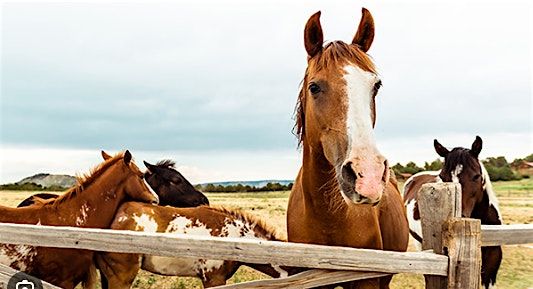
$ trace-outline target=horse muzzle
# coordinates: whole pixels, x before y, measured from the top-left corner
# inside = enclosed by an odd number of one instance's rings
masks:
[[[343,197],[347,203],[362,204],[370,204],[374,205],[378,204],[383,194],[386,182],[389,177],[389,169],[386,159],[383,163],[371,166],[356,166],[353,162],[349,161],[341,167],[341,173],[338,178],[339,183],[343,194]]]

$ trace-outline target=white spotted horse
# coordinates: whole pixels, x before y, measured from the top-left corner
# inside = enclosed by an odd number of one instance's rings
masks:
[[[110,228],[117,230],[130,230],[134,231],[176,233],[195,235],[279,241],[283,240],[274,229],[268,226],[263,220],[243,212],[221,207],[202,206],[193,208],[178,208],[157,206],[134,202],[127,202],[120,208]],[[197,258],[171,257],[164,257],[134,254],[108,253],[103,252],[96,255],[96,264],[102,274],[102,288],[122,289],[131,288],[139,269],[143,269],[153,273],[169,276],[187,276],[200,278],[205,287],[224,285],[242,264],[248,266],[275,278],[288,275],[287,269],[276,266],[257,264],[249,264],[235,261],[209,260]]]
[[[417,242],[417,248],[420,249],[420,243],[423,237],[422,235],[417,200],[417,194],[422,185],[427,183],[444,182],[460,183],[462,190],[462,217],[481,219],[481,224],[492,225],[502,225],[502,218],[498,206],[498,201],[493,190],[489,176],[484,166],[478,157],[482,147],[482,139],[477,136],[470,149],[456,147],[450,151],[434,139],[434,145],[436,152],[444,159],[443,168],[439,171],[426,171],[415,174],[407,180],[404,186],[404,201],[406,205],[411,235]],[[502,258],[502,251],[500,246],[492,246],[490,247],[482,247],[482,266],[481,279],[484,289],[494,288],[497,274]]]

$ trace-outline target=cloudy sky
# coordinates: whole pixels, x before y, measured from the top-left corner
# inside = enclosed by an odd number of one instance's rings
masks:
[[[435,137],[448,147],[469,146],[478,134],[485,140],[481,157],[503,155],[510,159],[533,153],[532,55],[533,7],[525,1],[441,2],[428,4],[424,1],[391,2],[361,1],[279,1],[191,1],[167,3],[135,3],[94,1],[75,4],[58,2],[2,2],[1,15],[0,183],[12,182],[37,172],[68,173],[85,172],[100,161],[99,149],[111,152],[129,148],[136,159],[154,162],[164,157],[176,160],[181,171],[193,182],[279,178],[292,179],[297,173],[301,154],[291,131],[298,86],[306,66],[306,55],[303,45],[303,28],[308,17],[319,9],[326,40],[351,40],[359,22],[362,6],[369,8],[376,21],[376,38],[369,52],[375,61],[384,85],[378,97],[377,143],[391,163],[413,160],[419,163],[437,158],[431,143]]]

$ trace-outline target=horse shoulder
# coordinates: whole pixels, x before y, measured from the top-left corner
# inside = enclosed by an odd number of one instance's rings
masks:
[[[289,241],[294,242],[305,242],[307,239],[306,227],[304,224],[304,207],[303,190],[301,182],[301,169],[295,181],[289,197],[287,212],[286,219],[287,217],[287,236]]]

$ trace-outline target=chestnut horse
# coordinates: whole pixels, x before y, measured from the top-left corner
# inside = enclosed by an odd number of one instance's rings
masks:
[[[374,65],[367,53],[374,38],[374,22],[370,12],[363,8],[358,30],[350,45],[338,40],[323,46],[323,35],[318,12],[310,17],[305,27],[304,42],[308,57],[308,64],[297,104],[296,130],[303,148],[303,162],[290,196],[287,214],[288,241],[294,242],[401,251],[406,251],[408,243],[408,224],[401,196],[385,158],[377,149],[373,130],[376,120],[375,98],[381,85]],[[323,287],[330,288],[341,285],[345,288],[388,288],[391,277],[379,279],[366,280]]]
[[[201,192],[195,189],[190,182],[175,169],[175,163],[170,160],[163,160],[154,165],[144,161],[145,166],[149,169],[144,174],[144,178],[149,185],[157,194],[159,198],[159,205],[163,206],[186,207],[195,207],[201,205],[210,205],[207,197]],[[20,203],[18,207],[30,206],[40,199],[51,199],[56,198],[60,195],[49,193],[38,193],[27,198]],[[111,157],[102,150],[102,155],[105,160]]]
[[[142,173],[132,161],[132,156],[128,150],[100,164],[90,175],[79,178],[79,184],[71,189],[63,195],[56,199],[40,202],[28,207],[18,208],[12,208],[0,206],[0,222],[27,224],[35,224],[92,228],[109,228],[117,210],[126,198],[145,202],[154,203],[159,202],[157,196],[146,184],[142,177]],[[0,263],[4,264],[66,289],[71,289],[88,276],[92,263],[94,252],[86,250],[51,248],[1,244],[0,249]]]
[[[431,172],[421,172],[408,179],[404,186],[404,199],[407,209],[411,234],[417,242],[417,249],[421,249],[422,235],[417,200],[417,193],[423,184],[438,182],[452,182],[461,184],[462,194],[462,217],[480,219],[482,224],[493,225],[502,225],[502,218],[498,206],[498,201],[493,190],[489,176],[484,166],[478,159],[479,154],[482,148],[482,139],[477,136],[470,149],[458,147],[450,151],[443,146],[435,139],[434,146],[437,153],[444,158],[443,170]],[[500,245],[491,247],[482,247],[482,265],[481,280],[484,288],[494,288],[497,274],[502,258],[502,251]]]
[[[129,230],[149,232],[159,232],[237,238],[247,238],[265,240],[282,240],[275,230],[267,225],[260,219],[242,212],[221,207],[214,207],[202,206],[194,208],[177,208],[156,206],[133,202],[127,202],[119,209],[111,228],[117,230]],[[223,285],[236,271],[242,265],[246,265],[273,277],[280,277],[280,275],[288,275],[286,271],[276,266],[256,264],[249,264],[236,261],[210,260],[191,258],[162,257],[136,254],[102,253],[96,255],[97,266],[100,270],[102,278],[102,289],[121,289],[130,288],[140,268],[153,273],[170,276],[184,276],[197,277],[201,279],[204,287]]]

